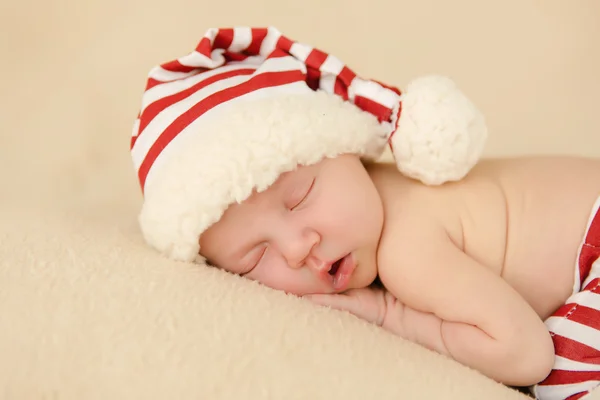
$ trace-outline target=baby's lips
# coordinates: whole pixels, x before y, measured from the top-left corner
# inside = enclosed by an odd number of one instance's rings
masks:
[[[349,283],[351,276],[356,268],[355,260],[352,254],[348,254],[343,260],[338,270],[338,271],[333,279],[333,286],[335,290],[345,290]]]

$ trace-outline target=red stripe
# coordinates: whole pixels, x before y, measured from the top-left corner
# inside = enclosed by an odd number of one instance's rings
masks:
[[[600,247],[596,247],[592,245],[585,243],[582,247],[580,252],[579,259],[579,264],[580,282],[581,286],[589,274],[593,264],[600,256]],[[591,225],[590,230],[594,227],[594,224]],[[586,242],[588,238],[586,235]]]
[[[270,53],[267,57],[267,59],[278,58],[285,57],[289,57],[290,55],[290,54],[280,49],[275,49],[274,51]]]
[[[580,281],[581,286],[590,272],[593,262],[600,257],[600,209],[598,209],[592,218],[590,225],[585,237],[583,245],[580,252],[578,262]]]
[[[307,83],[309,87],[313,90],[319,89],[319,83],[321,75],[321,71],[320,69],[322,65],[325,61],[327,59],[328,55],[317,49],[313,49],[305,60],[305,64],[307,65]]]
[[[152,165],[158,156],[162,151],[180,132],[206,112],[218,105],[233,99],[263,88],[280,86],[304,80],[305,78],[301,71],[293,71],[266,72],[255,76],[250,80],[233,87],[217,92],[198,103],[181,115],[166,128],[150,149],[139,169],[138,176],[143,190],[148,173]]]
[[[590,393],[586,390],[585,392],[581,392],[570,396],[565,399],[566,400],[577,400]]]
[[[576,393],[566,398],[565,400],[576,400],[581,398],[586,395],[590,393],[589,389],[584,392]]]
[[[140,131],[139,131],[140,113],[141,112],[138,112],[135,123],[136,122],[138,123],[138,127],[137,132],[132,132],[132,136],[130,142],[130,150],[133,149],[134,146]]]
[[[289,53],[294,42],[282,35],[278,40],[276,47],[277,48]]]
[[[593,218],[587,233],[586,236],[585,243],[595,246],[600,246],[600,209],[596,211],[596,212]]]
[[[344,67],[338,76],[338,80],[339,79],[347,86],[345,87],[349,87],[356,76],[356,74],[351,70],[348,67],[344,66]]]
[[[600,351],[572,339],[556,334],[552,336],[555,349],[555,354],[574,361],[582,362],[591,364],[600,365]]]
[[[255,70],[253,69],[240,69],[226,72],[212,76],[197,83],[189,88],[182,91],[162,98],[154,102],[145,108],[142,114],[139,132],[143,132],[149,123],[161,112],[168,107],[186,98],[213,83],[236,76],[252,74]]]
[[[189,73],[195,69],[197,69],[195,67],[185,66],[181,64],[178,60],[174,60],[167,63],[161,65],[162,68],[168,71],[175,72]]]
[[[379,122],[385,121],[389,123],[392,112],[393,111],[379,103],[365,97],[356,95],[354,101],[354,102],[359,108],[372,114],[378,118]]]
[[[268,29],[264,28],[251,28],[252,36],[252,40],[250,44],[246,50],[245,53],[249,55],[259,55],[262,44],[264,40],[268,33]]]
[[[590,291],[588,292],[599,294],[600,292],[600,278],[595,278],[588,282],[583,289],[583,291]]]
[[[226,28],[224,29],[219,29],[218,33],[214,40],[213,45],[213,49],[228,49],[233,41],[234,37],[234,30],[231,28]]]
[[[579,305],[575,303],[567,303],[558,308],[552,315],[554,317],[566,317],[566,316],[571,314]]]
[[[166,82],[159,81],[153,78],[149,78],[147,82],[146,89],[145,89],[146,91],[160,84],[164,83]]]
[[[203,37],[198,44],[195,49],[197,52],[209,58],[211,58],[212,49],[212,45],[210,39],[206,37]]]
[[[348,95],[348,88],[357,75],[351,70],[347,67],[345,65],[340,73],[339,73],[334,86],[334,93],[339,96],[343,98],[344,100],[348,100],[349,96]]]
[[[248,58],[249,56],[245,54],[241,53],[233,52],[229,51],[225,51],[223,54],[226,60],[226,62],[237,61],[242,61]]]
[[[545,386],[550,385],[556,385],[573,384],[580,383],[592,380],[600,380],[600,372],[596,371],[573,371],[557,370],[553,370],[547,378],[542,381],[539,385]]]
[[[336,80],[334,86],[334,93],[339,96],[342,97],[345,101],[348,100],[348,87],[341,80],[336,78]]]

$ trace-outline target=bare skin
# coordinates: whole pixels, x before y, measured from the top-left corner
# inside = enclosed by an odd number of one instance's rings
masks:
[[[382,198],[387,221],[393,220],[398,229],[433,213],[451,238],[456,247],[506,281],[531,305],[540,318],[545,319],[563,303],[572,291],[576,254],[584,233],[591,208],[600,192],[600,160],[569,158],[540,158],[482,161],[463,181],[438,187],[427,187],[405,178],[390,164],[373,164],[368,170]],[[396,240],[393,234],[397,229],[389,225],[389,229],[384,228],[379,252],[386,252]]]
[[[343,220],[335,221],[336,211],[346,198],[356,200],[361,189],[354,187],[352,196],[344,196],[345,183],[352,179],[342,175],[354,165],[348,156],[297,173],[317,177],[321,187],[315,196],[306,191],[307,202],[297,214],[295,210],[278,211],[277,204],[286,204],[285,196],[277,198],[277,189],[284,194],[293,180],[288,177],[280,185],[254,196],[249,203],[232,206],[221,220],[201,237],[201,252],[219,266],[236,273],[236,266],[249,257],[253,266],[247,276],[273,287],[307,297],[316,303],[344,310],[478,370],[497,381],[516,386],[532,385],[542,380],[551,370],[554,358],[553,344],[543,321],[561,305],[572,292],[576,257],[593,204],[600,193],[600,160],[562,157],[543,157],[483,161],[462,181],[437,187],[428,187],[405,177],[391,164],[372,164],[365,167],[371,182],[361,181],[365,191],[374,185],[381,202],[370,196],[367,210],[358,202],[346,210]],[[327,275],[336,259],[348,252],[352,257],[344,265],[351,275],[342,289],[331,284]],[[379,216],[378,203],[384,212],[383,225],[374,224],[368,236],[355,236],[356,228],[349,229],[353,214],[369,222],[369,213]],[[272,218],[273,224],[253,223],[256,208],[262,205],[267,218]],[[246,250],[236,262],[237,240]],[[385,288],[369,286],[376,274]],[[246,240],[250,236],[270,239],[255,242]],[[263,248],[267,249],[268,259],[260,258]],[[249,221],[241,226],[235,222],[245,218]],[[333,204],[326,203],[333,196],[339,196]]]

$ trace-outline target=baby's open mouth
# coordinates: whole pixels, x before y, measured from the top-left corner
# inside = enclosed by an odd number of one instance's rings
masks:
[[[339,259],[332,264],[325,275],[325,270],[322,270],[320,275],[322,279],[324,279],[325,283],[332,286],[337,291],[343,291],[348,287],[353,273],[356,268],[356,264],[352,256],[352,252]]]
[[[328,273],[333,276],[336,274],[344,258],[342,258],[333,263],[331,268]]]

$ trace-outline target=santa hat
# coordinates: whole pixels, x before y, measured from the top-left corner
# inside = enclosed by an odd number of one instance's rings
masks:
[[[279,175],[300,165],[315,164],[324,158],[350,153],[375,161],[389,143],[400,171],[429,185],[463,178],[480,157],[487,133],[483,118],[469,100],[446,78],[433,76],[418,79],[409,85],[405,93],[375,81],[361,78],[334,56],[287,38],[274,28],[237,27],[232,29],[210,29],[191,53],[150,70],[139,115],[134,126],[131,142],[131,153],[143,192],[144,200],[139,220],[144,237],[149,244],[170,258],[186,261],[199,260],[199,235],[220,218],[229,205],[244,201],[255,190],[260,192],[272,185]]]

